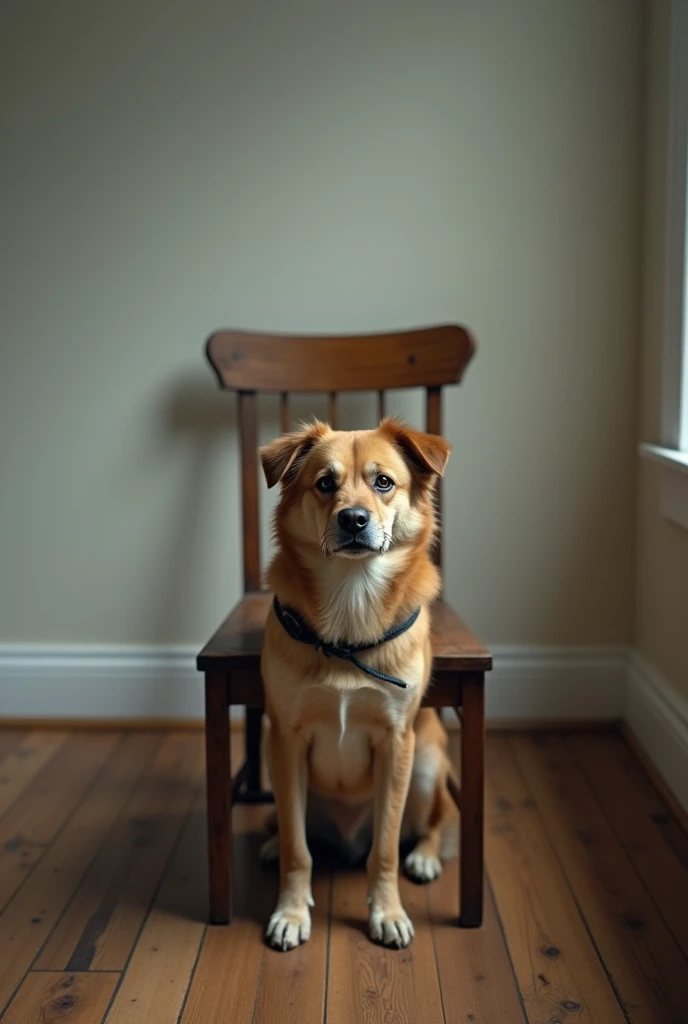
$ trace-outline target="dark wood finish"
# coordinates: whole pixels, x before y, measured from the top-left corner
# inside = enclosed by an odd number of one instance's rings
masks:
[[[459,904],[459,873],[455,862],[448,862],[440,878],[426,888],[433,929],[434,945],[446,1024],[525,1024],[526,1020],[520,995],[514,979],[513,967],[502,931],[497,908],[490,887],[486,888],[484,928],[478,929],[456,929],[456,909]],[[454,765],[459,761],[459,739],[456,731],[450,734],[449,753]]]
[[[130,957],[165,866],[175,845],[183,822],[203,778],[203,745],[199,735],[170,733],[164,739],[153,762],[148,766],[135,792],[122,811],[90,867],[69,906],[34,965],[37,969],[75,971],[100,970],[122,970]],[[158,812],[163,801],[168,812],[162,816]]]
[[[93,1024],[101,1021],[120,979],[120,975],[116,973],[101,972],[96,974],[82,974],[51,972],[32,972],[27,976],[13,1000],[11,1006],[3,1019],[4,1024],[58,1024],[62,1021],[67,1021],[71,1024]]]
[[[164,872],[157,894],[139,936],[107,1019],[109,1024],[149,1024],[153,1020],[176,1022],[183,1005],[205,930],[207,887],[204,826],[205,806],[199,794],[182,829],[180,839]]]
[[[222,386],[231,390],[280,392],[287,391],[356,391],[448,385],[458,383],[475,350],[475,341],[466,329],[455,324],[375,335],[325,336],[270,335],[238,331],[219,331],[210,336],[206,344],[206,354]]]
[[[565,742],[580,771],[585,777],[608,822],[681,948],[688,951],[688,897],[684,900],[675,898],[685,884],[685,875],[688,868],[688,836],[666,805],[632,752],[620,737],[597,734],[568,736]]]
[[[474,675],[464,678],[462,692],[461,765],[460,902],[460,920],[463,927],[478,927],[482,924],[483,906],[483,843],[485,730],[484,713],[484,680]]]
[[[62,737],[58,750],[12,804],[0,821],[0,848],[6,852],[0,860],[0,907],[4,906],[10,898],[23,884],[28,870],[41,859],[46,847],[53,841],[65,817],[78,803],[83,793],[100,770],[116,746],[116,735],[105,736],[100,744],[91,734],[84,734],[67,747]],[[62,778],[66,784],[57,799],[54,793],[54,776]]]
[[[0,916],[0,1016],[15,1024],[69,1020],[110,1024],[211,1024],[258,1024],[273,1019],[310,1024],[323,1022],[497,1024],[591,1021],[604,1023],[684,1021],[687,971],[671,972],[666,957],[669,930],[684,958],[688,950],[680,924],[688,912],[688,838],[625,745],[615,736],[487,735],[487,885],[482,929],[455,928],[459,888],[457,860],[446,862],[441,879],[424,887],[402,882],[402,898],[416,925],[416,938],[408,951],[385,950],[371,945],[366,934],[365,867],[341,870],[316,853],[314,927],[312,941],[286,956],[266,948],[262,933],[276,894],[277,873],[258,862],[268,808],[239,806],[234,811],[237,885],[232,928],[206,928],[205,817],[197,766],[189,779],[197,794],[187,816],[179,815],[179,787],[184,768],[175,767],[173,735],[114,734],[114,751],[102,731],[91,742],[102,744],[103,768],[72,808],[68,794],[74,780],[56,771],[44,775],[54,805],[62,810],[56,833],[38,862],[26,869],[24,883]],[[96,907],[108,906],[110,882],[95,868],[123,811],[135,818],[137,794],[157,775],[158,799],[150,818],[160,827],[173,819],[178,834],[166,863],[158,861],[154,899],[141,906],[144,917],[130,957],[119,971],[54,972],[38,970],[36,958],[82,898],[87,878]],[[630,939],[610,943],[609,903],[621,899],[623,920],[631,920]],[[650,957],[657,983],[646,999],[627,998],[626,978],[644,988]],[[583,785],[599,809],[581,816],[578,804],[570,826],[571,795]],[[590,879],[597,876],[596,857],[602,858],[607,888],[590,901]],[[80,761],[78,735],[69,733],[61,750]],[[459,733],[451,731],[449,753],[455,764],[459,756]],[[231,764],[237,771],[244,744],[239,734]],[[567,782],[549,764],[554,757],[566,765]],[[661,921],[643,916],[650,896]],[[28,808],[38,793],[27,788],[19,799]],[[140,895],[121,900],[125,913],[142,900]],[[627,887],[632,876],[643,901],[640,905]],[[0,844],[0,866],[13,852]],[[523,745],[537,755],[522,763]],[[202,754],[201,736],[195,736],[197,762]],[[601,813],[609,826],[591,821]]]
[[[7,744],[8,753],[1,768],[0,801],[0,816],[13,804],[24,790],[57,753],[66,739],[66,732],[48,732],[32,731],[14,750],[10,750]]]
[[[317,337],[220,331],[209,337],[205,351],[222,387],[238,392],[241,447],[244,584],[245,595],[198,656],[197,667],[206,674],[206,697],[212,689],[214,696],[207,714],[223,718],[207,726],[209,771],[216,777],[208,782],[210,854],[211,919],[221,923],[229,918],[231,845],[229,803],[260,802],[272,799],[260,786],[261,717],[264,700],[259,664],[271,596],[261,592],[259,517],[257,394],[261,392],[279,392],[281,430],[289,430],[289,392],[326,392],[329,397],[329,420],[335,430],[340,426],[339,391],[377,391],[379,418],[386,414],[386,388],[425,387],[427,396],[426,427],[430,433],[442,433],[441,387],[460,382],[476,346],[467,329],[449,324],[430,328],[375,335]],[[466,744],[483,743],[482,702],[483,673],[491,668],[491,655],[446,603],[439,601],[432,611],[433,681],[423,702],[436,708],[461,706],[468,699],[473,710],[465,729]],[[482,901],[482,818],[478,812],[482,797],[482,748],[465,757],[469,764],[463,805],[470,818],[462,832],[463,863],[462,872],[463,923],[475,926],[480,922]],[[228,739],[227,704],[246,706],[247,763],[232,785],[225,748]],[[439,530],[432,557],[441,565],[441,538]],[[437,488],[438,517],[441,525],[441,490]]]
[[[265,624],[272,600],[271,593],[250,593],[237,605],[197,657],[197,668],[201,671],[256,669],[263,643]],[[489,651],[472,633],[450,605],[442,600],[432,605],[432,621],[433,667],[436,674],[448,671],[485,672],[492,668],[492,659]],[[439,675],[432,688],[439,685]]]
[[[551,845],[552,836],[541,818],[533,795],[521,777],[506,738],[495,735],[488,740],[486,782],[486,863],[517,982],[529,1021],[539,1023],[584,1021],[608,1024],[628,1024],[612,986],[613,981],[598,955],[595,936],[580,913],[576,890],[570,888],[560,862]],[[577,857],[582,853],[578,844],[574,849]]]
[[[241,428],[242,513],[244,580],[244,588],[246,592],[259,591],[261,575],[260,560],[258,477],[258,440],[257,397],[255,392],[244,391],[239,393],[239,412]]]
[[[231,918],[232,872],[230,782],[230,736],[228,706],[227,676],[218,672],[207,672],[205,680],[207,824],[209,876],[209,911],[211,923],[226,924]]]
[[[613,978],[622,1005],[634,1008],[633,1020],[639,1022],[677,1021],[686,1018],[686,999],[688,995],[688,964],[643,884],[625,854],[594,794],[581,775],[561,737],[543,735],[539,740],[516,736],[508,740],[516,762],[538,805],[552,843],[587,922],[595,934],[597,948]]]
[[[156,751],[161,737],[139,734],[125,738],[115,735],[116,750],[107,762],[100,776],[86,792],[75,810],[66,801],[70,799],[70,780],[63,774],[51,773],[49,780],[51,804],[61,808],[60,831],[37,865],[24,867],[22,880],[31,882],[22,886],[0,915],[0,1013],[81,885],[83,877],[130,795],[145,765]],[[12,854],[6,843],[0,847],[0,870]],[[75,737],[69,737],[67,748],[77,758],[78,749],[72,741]],[[30,793],[22,798],[28,810],[32,801]],[[100,746],[108,734],[99,734]]]
[[[246,710],[246,762],[248,769],[246,777],[246,786],[248,791],[257,794],[261,792],[261,747],[262,725],[262,711],[258,708],[249,706]]]

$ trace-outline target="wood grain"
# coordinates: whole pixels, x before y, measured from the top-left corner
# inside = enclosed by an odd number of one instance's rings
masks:
[[[688,950],[688,838],[679,825],[622,739],[606,735],[566,737],[566,744],[624,850],[655,902],[669,928],[683,950]]]
[[[241,331],[219,331],[210,336],[206,344],[206,355],[223,387],[239,391],[318,391],[322,392],[436,386],[458,383],[475,350],[475,342],[467,329],[454,325],[442,325],[416,330],[375,335],[321,336],[271,335]]]
[[[459,802],[461,817],[460,852],[460,920],[463,927],[478,927],[482,922],[483,909],[484,843],[484,761],[485,739],[484,704],[484,677],[471,678],[462,683],[461,750],[461,789]]]
[[[557,858],[551,847],[534,799],[520,777],[506,737],[493,737],[488,744],[486,806],[486,856],[488,870],[529,1024],[548,1024],[552,1021],[573,1019],[588,1024],[621,1024],[625,1018]]]
[[[240,882],[236,889],[232,924],[228,927],[208,926],[180,1024],[225,1024],[251,1024],[265,949],[263,938],[264,929],[276,895],[276,874],[260,868],[258,853],[264,834],[264,823],[270,808],[263,806],[240,805],[234,809],[234,856],[236,877]]]
[[[21,800],[15,801],[0,823],[0,848],[3,852],[0,858],[0,908],[5,906],[10,897],[23,883],[34,865],[38,863],[65,820],[79,803],[84,793],[119,742],[117,735],[99,737],[83,734],[74,738],[67,744],[61,739],[57,750],[22,793]]]
[[[389,1020],[403,1024],[424,1024],[443,1021],[442,1001],[435,964],[432,931],[425,889],[402,878],[400,887],[402,902],[414,925],[415,937],[408,949],[394,950],[372,943],[368,936],[366,899],[367,885],[365,871],[336,871],[333,883],[332,912],[326,1018],[329,1024],[347,1024],[354,1021],[369,1024],[386,1024]]]
[[[2,763],[7,756],[25,741],[27,734],[25,730],[17,728],[5,729],[0,732],[0,772],[2,772]],[[29,728],[37,728],[36,724],[34,719]]]
[[[121,970],[126,963],[164,866],[187,813],[194,794],[202,779],[203,744],[200,736],[186,733],[166,736],[155,759],[121,813],[108,838],[86,875],[76,895],[37,961],[37,968],[52,970]]]
[[[538,804],[552,842],[575,892],[579,907],[595,937],[596,945],[631,1020],[636,1024],[655,1024],[659,1021],[678,1021],[688,1016],[688,962],[667,928],[561,738],[544,735],[538,738],[515,737],[509,740],[516,760]]]
[[[0,766],[0,815],[4,814],[17,798],[65,742],[67,736],[67,732],[33,731],[12,751],[11,747]]]
[[[456,928],[459,896],[458,864],[454,858],[445,864],[441,878],[426,887],[433,930],[433,937],[446,1024],[523,1024],[525,1017],[517,984],[490,887],[486,887],[483,928],[477,929]],[[450,739],[450,755],[455,765],[458,760],[458,736],[452,735]]]
[[[136,944],[123,981],[107,1017],[107,1024],[148,1024],[155,1020],[176,1022],[184,1000],[204,933],[207,904],[207,863],[205,853],[205,805],[200,795],[196,800],[184,828],[181,840],[163,876],[161,887]]]
[[[286,955],[273,949],[266,948],[263,955],[263,964],[257,991],[253,1021],[278,1021],[282,1024],[320,1024],[323,1018],[327,980],[327,953],[329,933],[329,914],[332,878],[330,870],[314,871],[313,892],[315,906],[312,910],[312,934],[308,942]],[[271,905],[265,917],[266,922],[272,909]],[[301,981],[308,978],[308,985],[304,986]]]
[[[192,804],[168,857],[157,865],[155,899],[140,919],[141,929],[109,1012],[108,1024],[225,1024],[259,1024],[273,1020],[315,1024],[324,1019],[324,987],[328,985],[327,1024],[375,1021],[434,1024],[523,1024],[520,987],[529,1024],[629,1021],[678,1024],[687,1020],[688,966],[671,976],[668,926],[685,950],[682,930],[688,868],[688,840],[626,747],[612,735],[556,737],[489,736],[487,783],[487,863],[493,891],[487,890],[483,928],[456,929],[458,877],[456,861],[447,864],[441,880],[423,888],[403,882],[402,896],[418,932],[408,951],[386,951],[368,942],[364,871],[336,871],[331,915],[328,911],[329,872],[317,875],[316,927],[312,942],[295,953],[281,955],[265,948],[262,932],[276,896],[276,872],[259,867],[258,852],[269,807],[235,807],[237,914],[229,928],[204,928],[204,820],[201,799]],[[126,737],[100,733],[94,739],[117,744],[96,777],[0,917],[0,1014],[12,999],[2,1022],[100,1024],[117,982],[118,972],[45,972],[30,967],[73,897],[79,899],[88,869],[112,841],[137,792],[159,774],[165,736],[136,734]],[[158,788],[157,817],[176,817],[179,788],[176,783]],[[74,776],[55,777],[50,792],[59,803],[61,787],[74,785]],[[617,932],[622,913],[631,913],[631,945]],[[630,973],[643,997],[627,999],[626,978]],[[242,745],[238,736],[233,751],[234,768],[242,760]],[[99,893],[105,900],[112,880],[105,875]],[[625,1016],[614,993],[614,984],[627,1004]],[[67,738],[61,757],[81,735]],[[627,879],[644,899],[637,903]],[[655,921],[640,916],[648,905]],[[458,735],[449,740],[455,758]]]
[[[231,814],[232,794],[230,764],[231,747],[230,740],[228,701],[228,682],[225,674],[208,672],[205,678],[205,740],[208,871],[209,884],[208,911],[209,920],[214,924],[227,924],[231,918],[232,906],[232,877]]]
[[[29,974],[25,979],[3,1018],[3,1024],[84,1024],[99,1024],[120,978],[118,973],[81,974],[67,973],[38,972]]]
[[[43,944],[80,883],[84,873],[121,810],[143,769],[161,741],[161,737],[137,734],[127,738],[115,737],[120,744],[100,777],[84,797],[82,802],[59,836],[30,876],[30,883],[22,887],[0,916],[0,1012]],[[56,792],[62,784],[59,778],[56,782]],[[69,738],[70,748],[75,738]]]

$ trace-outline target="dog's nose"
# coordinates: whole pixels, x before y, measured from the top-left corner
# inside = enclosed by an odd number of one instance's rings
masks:
[[[356,535],[368,525],[370,518],[370,513],[365,509],[361,507],[352,507],[340,510],[337,517],[340,527],[348,533],[352,535]]]

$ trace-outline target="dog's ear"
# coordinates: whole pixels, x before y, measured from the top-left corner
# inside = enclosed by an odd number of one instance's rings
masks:
[[[416,472],[429,478],[435,476],[443,476],[451,451],[451,447],[443,437],[418,431],[395,419],[386,419],[380,425],[380,429],[400,448],[410,465]]]
[[[258,450],[268,487],[271,488],[281,481],[285,483],[290,482],[297,474],[301,461],[319,437],[328,431],[327,425],[320,422],[315,423],[304,427],[300,430],[282,435]]]

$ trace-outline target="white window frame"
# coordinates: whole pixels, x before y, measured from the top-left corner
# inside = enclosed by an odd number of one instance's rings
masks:
[[[666,276],[662,385],[661,439],[659,444],[641,444],[640,454],[662,465],[660,504],[663,515],[688,528],[688,215],[688,0],[672,0],[670,11],[669,107],[667,168],[668,178]]]

